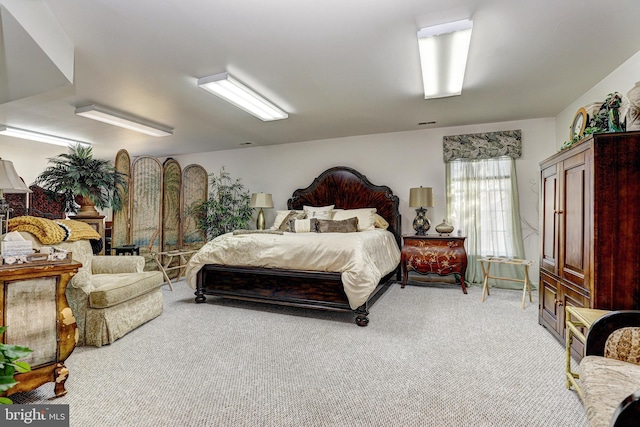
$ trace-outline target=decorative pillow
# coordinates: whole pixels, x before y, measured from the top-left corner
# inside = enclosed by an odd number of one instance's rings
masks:
[[[90,225],[84,222],[75,220],[68,220],[57,220],[55,221],[58,225],[64,229],[67,235],[64,241],[75,241],[83,239],[101,239],[100,234]]]
[[[307,216],[307,218],[331,219],[334,205],[330,205],[328,206],[321,207],[303,206],[303,209]]]
[[[289,223],[284,221],[285,219],[291,212],[295,212],[304,214],[304,211],[298,210],[277,210],[273,225],[270,229],[276,230],[281,229],[283,228],[279,228],[284,224],[285,230]],[[302,219],[304,218],[299,218]]]
[[[375,214],[377,210],[376,208],[363,208],[359,209],[353,209],[337,210],[333,216],[332,220],[342,220],[350,218],[357,217],[358,219],[358,231],[362,231],[371,230],[375,228]]]
[[[342,220],[329,220],[317,219],[317,225],[316,232],[321,233],[334,232],[339,233],[358,232],[358,218],[356,217],[346,219]]]
[[[289,225],[287,231],[295,233],[316,232],[317,223],[317,219],[313,218],[306,219],[293,219],[289,220]]]
[[[284,231],[288,231],[289,224],[290,220],[294,219],[305,219],[307,214],[303,211],[289,211],[288,215],[286,216],[280,225],[277,229],[277,230]]]
[[[625,327],[616,330],[610,334],[606,341],[605,348],[605,352],[604,356],[640,365],[640,327]]]
[[[376,213],[375,215],[374,213],[374,224],[375,228],[379,228],[382,229],[387,230],[389,226],[389,224],[383,217]]]

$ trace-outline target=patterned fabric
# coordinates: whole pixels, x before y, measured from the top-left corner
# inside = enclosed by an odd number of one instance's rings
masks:
[[[280,230],[274,230],[270,229],[266,230],[249,230],[241,229],[239,230],[235,230],[233,231],[233,235],[255,234],[271,234],[282,235],[284,232]]]
[[[303,211],[301,212],[293,210],[295,211],[290,211],[281,223],[278,228],[278,230],[283,231],[288,231],[288,227],[291,220],[301,219],[305,219],[307,214]]]
[[[342,220],[328,220],[316,219],[317,223],[316,230],[318,233],[335,232],[347,233],[350,232],[358,232],[358,218],[356,217],[346,219]]]
[[[57,220],[54,222],[63,228],[63,229],[67,231],[68,235],[65,241],[75,241],[83,239],[101,239],[100,234],[92,227],[88,224],[84,222],[75,220]]]
[[[64,241],[76,241],[84,239],[101,239],[100,234],[89,225],[83,222],[74,220],[52,220],[30,216],[22,216],[13,218],[9,220],[9,231],[22,231],[31,233],[44,245],[58,244]]]
[[[318,220],[315,218],[309,218],[307,219],[292,219],[290,220],[286,231],[294,233],[316,232],[317,222]]]
[[[614,331],[607,339],[605,346],[605,357],[611,358],[640,365],[640,327],[626,327]]]
[[[87,311],[86,322],[85,345],[89,345],[99,347],[113,342],[145,323],[162,314],[163,308],[163,300],[162,289],[158,286],[151,291],[134,299],[122,303],[105,309],[90,309]]]
[[[11,218],[8,223],[8,231],[24,231],[33,234],[42,244],[47,245],[56,244],[65,240],[66,232],[57,224],[53,221],[48,219],[29,216],[22,216],[20,217]]]
[[[586,356],[581,360],[579,372],[581,387],[583,394],[583,401],[589,422],[591,427],[609,427],[614,411],[623,399],[640,389],[640,366],[615,359],[598,356]]]
[[[445,136],[443,139],[443,153],[445,162],[450,162],[459,159],[486,159],[507,156],[514,158],[520,158],[522,151],[521,130],[471,134],[451,136]]]

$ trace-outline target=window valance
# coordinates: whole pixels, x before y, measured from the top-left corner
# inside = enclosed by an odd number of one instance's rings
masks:
[[[443,137],[443,147],[444,161],[448,162],[459,159],[483,159],[494,158],[504,156],[509,156],[513,158],[520,158],[522,153],[521,130],[469,134],[449,136]]]

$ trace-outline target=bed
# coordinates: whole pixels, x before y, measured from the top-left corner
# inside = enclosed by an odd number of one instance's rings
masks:
[[[334,209],[349,212],[366,208],[375,208],[375,212],[386,221],[386,231],[378,228],[355,233],[294,233],[262,232],[220,236],[204,245],[189,261],[186,271],[187,282],[195,291],[195,302],[202,303],[210,296],[333,311],[347,311],[355,313],[355,323],[360,326],[367,326],[370,306],[400,277],[401,218],[399,211],[399,201],[388,186],[373,185],[362,173],[350,168],[341,166],[329,169],[320,174],[308,187],[296,190],[286,204],[289,211],[301,211],[305,206],[321,207],[333,205]],[[315,245],[319,255],[311,268],[282,268],[264,260],[275,248],[267,245],[284,246],[296,244],[295,240],[319,239]],[[370,245],[369,240],[373,241],[371,251],[382,254],[382,258],[370,258],[369,254],[354,256],[346,269],[317,271],[333,266],[329,261],[342,256],[326,252],[343,245],[365,246]],[[250,260],[246,260],[248,265],[236,265],[245,263],[244,248],[237,251],[231,263],[225,257],[230,251],[235,251],[242,240],[247,240],[249,245],[258,250],[262,265],[251,265]],[[314,258],[308,254],[300,257],[287,256],[296,267],[298,258]],[[219,249],[218,245],[231,245],[232,248]],[[357,291],[355,297],[353,293],[354,286]]]

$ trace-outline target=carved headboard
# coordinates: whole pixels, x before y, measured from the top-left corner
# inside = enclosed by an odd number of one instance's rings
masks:
[[[308,188],[296,190],[288,201],[288,209],[302,209],[304,205],[311,206],[321,206],[334,205],[336,209],[353,209],[371,207],[377,208],[377,212],[390,224],[388,230],[393,233],[399,246],[401,245],[401,216],[399,210],[399,200],[389,187],[374,185],[361,173],[349,167],[339,166],[328,169],[317,177]]]

